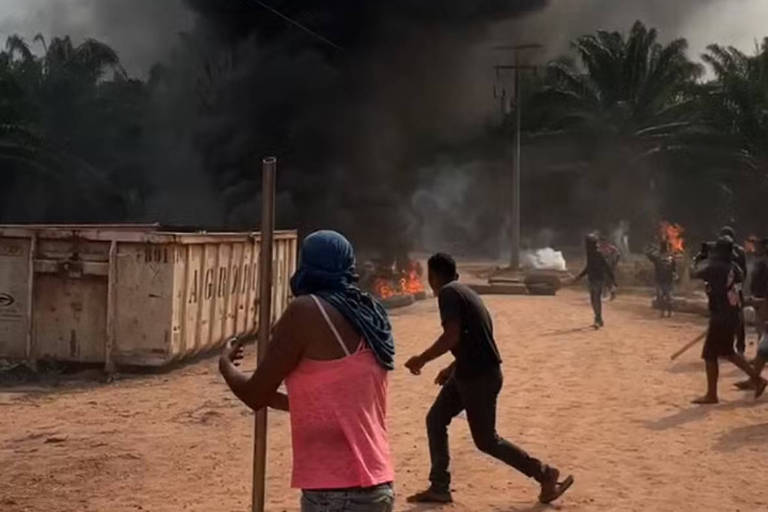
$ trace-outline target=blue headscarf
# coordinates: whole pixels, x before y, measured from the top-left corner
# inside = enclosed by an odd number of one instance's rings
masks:
[[[355,272],[355,258],[352,246],[345,237],[334,231],[318,231],[305,238],[302,244],[299,260],[299,268],[291,280],[291,288],[294,296],[313,294],[320,297],[333,306],[351,323],[358,329],[375,355],[380,365],[389,370],[394,369],[394,342],[390,323],[387,315],[381,304],[368,294],[361,291],[355,284],[358,277]]]

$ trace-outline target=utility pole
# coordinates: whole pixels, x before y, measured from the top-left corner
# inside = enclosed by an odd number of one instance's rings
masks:
[[[514,159],[512,177],[511,223],[510,232],[511,252],[510,265],[512,270],[517,270],[520,266],[519,255],[520,257],[521,219],[520,213],[521,153],[521,88],[520,71],[535,71],[537,66],[527,65],[521,65],[519,56],[520,51],[538,49],[543,47],[538,44],[522,44],[520,45],[511,45],[495,46],[495,50],[510,50],[514,52],[514,64],[494,66],[498,77],[502,71],[509,70],[514,71],[514,92],[515,114],[514,137]],[[502,93],[502,114],[504,107],[503,103],[506,95]]]

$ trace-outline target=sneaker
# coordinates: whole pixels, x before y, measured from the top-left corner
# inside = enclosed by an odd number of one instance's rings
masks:
[[[431,488],[415,494],[407,498],[407,503],[430,503],[447,504],[453,502],[451,492],[449,491],[438,491]]]

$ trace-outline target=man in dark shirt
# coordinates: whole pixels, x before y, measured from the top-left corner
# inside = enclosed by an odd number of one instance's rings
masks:
[[[617,285],[614,273],[611,267],[604,257],[600,252],[598,248],[598,237],[595,235],[588,235],[585,239],[586,254],[587,262],[584,270],[573,280],[574,284],[587,275],[589,281],[590,299],[594,315],[594,321],[593,328],[598,329],[604,326],[602,311],[602,294],[605,287],[610,286],[614,291]]]
[[[502,386],[501,359],[494,338],[491,318],[480,297],[468,287],[457,282],[458,276],[454,260],[447,254],[436,254],[429,259],[429,284],[438,297],[443,333],[433,345],[420,355],[410,359],[405,366],[415,375],[419,375],[426,364],[450,351],[456,360],[438,374],[435,382],[443,387],[426,417],[431,461],[430,488],[407,498],[411,503],[451,503],[448,435],[447,428],[453,418],[465,410],[473,439],[478,449],[504,462],[541,484],[539,499],[542,503],[550,503],[562,495],[574,483],[571,475],[560,483],[558,470],[541,462],[521,449],[498,436],[495,425],[497,398]]]
[[[756,398],[762,395],[768,383],[759,374],[740,354],[734,352],[733,341],[739,322],[740,300],[737,285],[743,281],[743,274],[739,265],[733,261],[733,241],[728,237],[721,237],[717,241],[703,268],[695,270],[691,277],[702,279],[706,282],[710,314],[709,325],[702,355],[706,365],[707,383],[707,394],[693,401],[697,404],[712,404],[718,402],[717,384],[719,373],[718,357],[727,359],[746,373],[754,384]]]
[[[746,348],[746,325],[743,308],[744,306],[744,298],[743,293],[739,290],[739,296],[741,303],[738,309],[738,323],[736,327],[736,349],[739,354],[744,355]],[[748,269],[745,249],[734,242],[731,256],[731,260],[738,266],[742,274],[742,280],[739,285],[747,280],[747,273]],[[724,226],[720,231],[719,236],[728,238],[735,241],[735,230],[729,226]],[[703,251],[695,256],[694,261],[697,264],[709,258],[709,251]],[[708,246],[705,244],[704,249]]]

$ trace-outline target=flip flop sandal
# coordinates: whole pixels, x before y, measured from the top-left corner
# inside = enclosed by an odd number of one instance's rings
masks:
[[[737,389],[746,391],[747,390],[751,390],[755,389],[753,382],[749,381],[742,381],[734,383],[734,387],[738,388]]]
[[[548,504],[556,500],[562,496],[574,483],[574,479],[571,474],[562,481],[557,483],[555,489],[550,493],[545,495],[544,493],[540,494],[539,501],[543,504]]]

